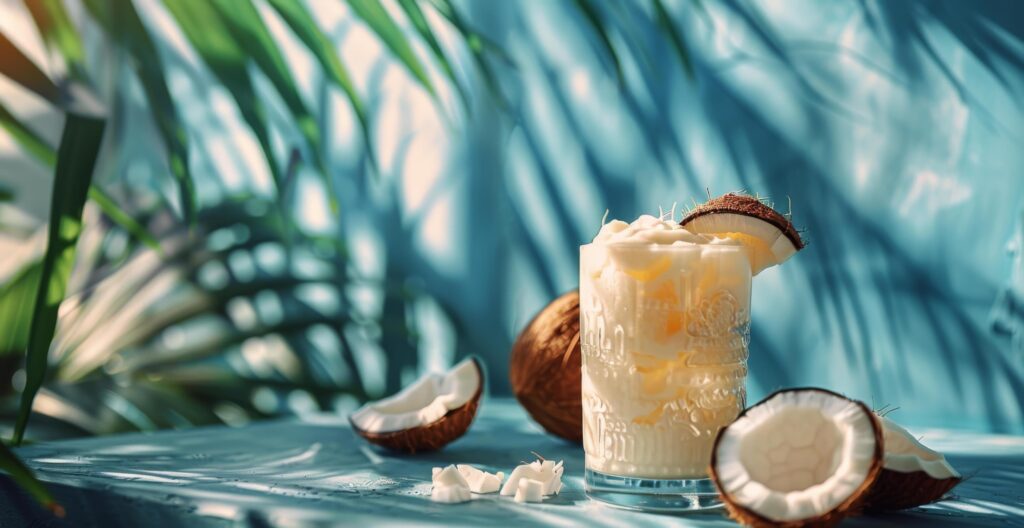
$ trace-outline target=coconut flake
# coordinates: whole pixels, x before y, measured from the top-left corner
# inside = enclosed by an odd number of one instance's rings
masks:
[[[460,503],[468,501],[471,499],[470,489],[459,485],[442,485],[440,486],[434,486],[431,493],[431,500],[435,502],[446,503]]]
[[[562,486],[561,478],[564,471],[563,461],[554,462],[550,460],[538,461],[517,466],[512,472],[500,491],[501,495],[512,495],[517,493],[520,481],[526,479],[542,482],[542,495],[550,495],[559,493]]]
[[[542,501],[544,495],[545,483],[537,480],[527,478],[523,478],[518,481],[514,498],[514,501],[519,503],[530,502],[538,502]]]
[[[460,473],[468,483],[469,490],[474,493],[483,494],[498,492],[505,474],[501,472],[494,474],[486,472],[469,465],[464,464],[460,464],[456,466]]]
[[[446,503],[460,503],[470,500],[470,488],[469,484],[461,472],[457,469],[455,465],[450,465],[444,468],[436,467],[432,468],[432,489],[431,498],[433,501]]]
[[[455,465],[450,465],[444,468],[433,468],[432,473],[432,482],[434,486],[440,486],[457,485],[469,488],[469,484],[463,475]]]

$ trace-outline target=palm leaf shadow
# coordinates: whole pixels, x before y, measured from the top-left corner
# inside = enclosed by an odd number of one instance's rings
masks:
[[[962,359],[971,361],[981,380],[1002,368],[990,352],[996,348],[990,337],[979,330],[961,302],[948,293],[924,265],[910,254],[874,219],[853,205],[814,162],[805,155],[803,148],[792,143],[726,83],[712,74],[704,78],[717,100],[706,102],[711,125],[722,138],[748,146],[745,152],[766,177],[764,183],[773,196],[790,196],[795,204],[815,204],[800,211],[803,222],[815,232],[828,234],[817,239],[801,257],[817,274],[808,274],[809,289],[819,306],[831,306],[837,316],[823,319],[842,334],[846,354],[853,354],[876,389],[882,386],[873,364],[873,346],[854,345],[852,332],[856,332],[861,344],[872,343],[872,334],[880,330],[867,325],[867,301],[856,285],[849,263],[856,262],[861,254],[885,255],[885,267],[868,270],[876,281],[887,284],[888,288],[877,293],[883,297],[905,285],[909,288],[908,294],[888,297],[887,302],[902,304],[901,309],[923,315],[937,341],[947,378],[960,398],[968,396],[955,369]],[[1000,428],[999,408],[1004,404],[1002,395],[990,384],[981,383],[978,389],[985,401],[991,424]],[[1024,396],[1024,384],[1011,372],[1008,378],[1018,397],[1018,406]],[[740,173],[741,182],[748,187],[755,183],[752,175]],[[883,358],[897,356],[904,351],[884,351]],[[902,330],[891,325],[887,333],[898,336]],[[739,119],[745,124],[741,127],[729,126]],[[855,324],[848,330],[846,322],[851,316]],[[805,106],[804,112],[815,112],[813,107]],[[753,375],[760,376],[754,364]]]

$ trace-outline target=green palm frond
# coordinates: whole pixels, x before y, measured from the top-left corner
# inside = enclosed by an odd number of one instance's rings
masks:
[[[46,100],[55,105],[61,105],[64,100],[63,91],[29,58],[4,34],[0,32],[0,73]]]
[[[41,504],[57,516],[62,518],[65,514],[63,507],[57,503],[45,485],[35,477],[34,473],[6,446],[0,441],[0,469],[9,474],[14,481]]]
[[[24,3],[47,47],[58,52],[62,56],[68,67],[68,72],[71,77],[79,81],[88,82],[89,76],[85,62],[85,51],[83,43],[77,29],[72,22],[61,0],[35,0]]]
[[[266,414],[248,396],[254,390],[304,391],[324,407],[338,394],[367,398],[345,327],[369,324],[349,314],[343,304],[332,310],[306,304],[301,289],[312,287],[333,289],[341,300],[348,278],[342,241],[299,235],[274,200],[264,206],[265,216],[251,217],[252,197],[203,211],[197,202],[189,152],[194,146],[170,90],[164,57],[132,2],[83,1],[86,11],[120,55],[128,58],[147,100],[149,112],[165,147],[168,171],[176,182],[184,223],[153,231],[146,218],[168,218],[164,211],[148,212],[123,207],[116,197],[91,182],[102,136],[104,121],[69,112],[59,147],[55,148],[1,104],[0,125],[30,156],[55,169],[48,246],[41,260],[29,260],[0,287],[0,356],[13,357],[26,350],[25,383],[18,410],[3,406],[15,421],[14,441],[21,442],[38,393],[47,400],[48,417],[91,433],[184,426],[222,419],[211,409],[226,405],[255,418]],[[251,0],[239,2],[164,2],[194,50],[233,98],[242,117],[256,136],[280,192],[286,185],[272,142],[266,106],[254,86],[249,65],[258,67],[281,98],[327,184],[332,208],[337,212],[337,196],[322,153],[322,131],[303,99],[282,53]],[[27,1],[26,6],[48,50],[64,61],[68,78],[52,80],[0,33],[0,72],[61,110],[79,108],[69,94],[83,93],[74,85],[94,85],[80,31],[60,0]],[[270,5],[314,56],[330,82],[339,87],[351,103],[373,161],[368,113],[347,69],[307,9],[298,0],[269,0]],[[323,264],[313,275],[290,268],[245,279],[234,276],[218,289],[200,283],[204,265],[224,265],[236,255],[258,252],[265,244],[278,244],[290,265],[309,258]],[[405,33],[376,0],[350,0],[354,12],[371,28],[427,92],[436,95],[427,65],[420,60]],[[101,247],[76,247],[83,230],[107,229],[101,222],[81,223],[86,199],[95,203],[109,220],[143,244],[114,259]],[[231,319],[231,303],[248,302],[268,292],[287,305],[287,316],[244,326]],[[314,326],[337,331],[340,363],[348,373],[345,380],[329,379],[306,334]],[[244,364],[251,359],[237,353],[247,342],[278,335],[292,362],[266,371]],[[406,0],[401,6],[441,69],[465,99],[465,93],[418,4]],[[0,445],[0,467],[45,504],[57,508],[46,491],[12,453]],[[187,347],[169,347],[164,343],[167,332],[212,318],[220,323],[214,334]],[[248,233],[245,239],[221,246],[209,245],[219,231],[242,225]],[[83,268],[89,276],[65,303],[73,267]],[[465,35],[477,61],[481,60],[476,36]],[[109,233],[82,243],[106,245]],[[458,15],[446,6],[449,20]]]
[[[405,33],[392,18],[378,0],[348,0],[349,5],[360,18],[367,23],[370,27],[423,87],[433,95],[437,95],[425,67],[418,57]]]
[[[43,259],[26,349],[26,382],[13,436],[14,444],[20,444],[32,409],[33,398],[42,384],[48,369],[48,353],[57,322],[58,310],[65,295],[72,268],[75,262],[76,243],[82,228],[82,213],[91,183],[93,168],[98,155],[105,125],[105,119],[68,113],[57,159],[53,197],[50,214],[48,245]]]
[[[55,166],[57,159],[56,151],[43,138],[12,114],[0,102],[0,127],[4,128],[21,147],[42,163],[51,168]],[[137,239],[156,251],[160,251],[158,241],[139,224],[136,220],[102,189],[96,183],[89,188],[89,198],[100,207],[107,216]]]
[[[56,155],[54,149],[37,133],[23,123],[0,102],[0,127],[7,131],[19,145],[40,162],[48,166],[53,166],[56,161]]]
[[[373,158],[373,142],[370,133],[370,125],[363,99],[357,91],[348,69],[342,62],[334,49],[333,45],[316,23],[308,11],[296,0],[268,0],[269,4],[273,7],[298,38],[309,50],[319,63],[327,78],[344,92],[360,125],[365,146],[372,162]]]
[[[430,26],[424,13],[415,0],[399,0],[399,4],[417,32],[429,47],[433,55],[445,74],[458,91],[465,107],[469,107],[468,95],[456,75],[453,67],[436,36]]]
[[[256,93],[248,69],[248,52],[232,36],[226,23],[211,2],[185,2],[169,1],[164,4],[177,22],[192,46],[214,75],[232,96],[243,118],[256,136],[266,160],[276,186],[281,186],[281,167],[270,139],[265,104]]]
[[[344,343],[343,327],[363,324],[342,305],[325,309],[305,303],[302,288],[318,287],[341,293],[346,283],[360,279],[348,276],[343,254],[335,241],[286,232],[285,220],[273,205],[250,196],[201,213],[198,224],[203,231],[191,234],[183,224],[159,235],[168,252],[161,260],[142,248],[109,274],[98,268],[81,292],[68,298],[53,346],[52,382],[46,384],[55,402],[47,407],[50,418],[62,419],[98,413],[97,409],[131,404],[135,418],[88,426],[93,434],[167,426],[163,414],[180,407],[209,409],[228,404],[253,419],[265,415],[246,395],[261,387],[284,392],[304,391],[325,407],[340,395],[367,397],[350,345],[342,345],[339,366],[348,373],[345,380],[331,380],[335,368],[324,370],[314,345],[302,341],[311,327],[330,327]],[[271,246],[284,253],[282,259],[305,271],[256,264],[250,276],[237,276],[231,266],[232,258],[241,254],[256,254]],[[269,335],[282,352],[270,369],[248,366],[253,359],[241,353],[251,340],[266,340]],[[279,300],[284,310],[280,318],[257,311],[250,322],[238,321],[230,308],[239,303],[256,307],[259,297],[269,295]],[[92,399],[75,396],[100,387],[120,395],[111,399]],[[168,343],[166,336],[199,328],[185,344]],[[183,421],[194,424],[218,421],[217,415],[198,413]],[[210,266],[223,271],[222,283],[209,284]],[[146,394],[143,402],[135,401],[139,393],[128,391],[123,380]],[[389,289],[388,297],[405,295],[398,289]],[[235,238],[225,243],[224,233],[234,233]],[[284,236],[292,237],[289,246],[281,243]]]

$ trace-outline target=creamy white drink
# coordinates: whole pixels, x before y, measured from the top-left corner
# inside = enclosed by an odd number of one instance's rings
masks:
[[[751,263],[743,246],[731,239],[691,233],[674,222],[643,215],[631,224],[616,220],[604,225],[591,244],[581,247],[580,279],[583,419],[587,469],[610,475],[664,479],[705,478],[713,442],[718,430],[732,421],[744,407],[751,276]]]

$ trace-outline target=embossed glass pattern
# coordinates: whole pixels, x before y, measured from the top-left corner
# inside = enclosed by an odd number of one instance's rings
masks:
[[[749,262],[742,247],[718,245],[663,245],[639,246],[590,244],[581,247],[580,285],[584,443],[587,471],[623,477],[662,479],[704,479],[713,442],[719,429],[733,420],[744,407],[751,276]]]

